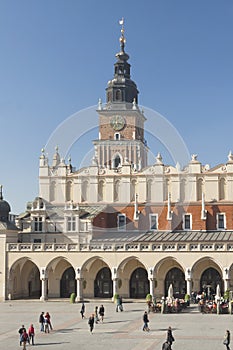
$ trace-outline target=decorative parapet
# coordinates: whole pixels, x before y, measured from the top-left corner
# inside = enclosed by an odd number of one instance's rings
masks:
[[[155,252],[153,251],[162,252],[166,251],[181,252],[187,251],[194,252],[198,252],[209,251],[216,252],[233,251],[233,243],[222,242],[214,243],[185,243],[161,243],[148,242],[144,243],[128,243],[122,244],[118,243],[100,244],[79,244],[73,243],[69,244],[45,243],[7,243],[7,252],[69,252],[86,251],[93,252],[100,251],[104,252],[109,251],[125,251],[150,252]]]

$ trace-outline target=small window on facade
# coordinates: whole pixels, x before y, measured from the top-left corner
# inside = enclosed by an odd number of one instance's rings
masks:
[[[41,239],[34,239],[33,242],[36,243],[41,243]]]
[[[34,221],[34,226],[35,232],[42,232],[42,226],[43,228],[42,223],[42,217],[37,217],[39,218],[35,218]]]
[[[118,217],[118,229],[121,230],[125,230],[126,226],[126,218],[125,214],[119,214]]]
[[[120,133],[115,133],[114,138],[116,140],[120,140]]]
[[[217,229],[224,229],[226,228],[225,221],[225,214],[217,214]]]
[[[191,215],[189,214],[185,214],[184,216],[183,229],[186,230],[191,230],[192,228]]]
[[[75,231],[76,229],[76,218],[74,217],[68,217],[67,220],[67,231]]]
[[[150,229],[153,230],[157,230],[158,228],[158,215],[156,214],[150,214]]]

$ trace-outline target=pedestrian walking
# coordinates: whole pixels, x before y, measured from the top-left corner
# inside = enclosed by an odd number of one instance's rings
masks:
[[[99,311],[100,319],[102,322],[103,324],[104,317],[105,309],[103,305],[102,304],[99,308]]]
[[[94,312],[94,318],[96,325],[99,321],[98,312],[98,306],[96,306]]]
[[[145,311],[143,317],[143,321],[144,323],[143,327],[143,331],[147,331],[148,332],[150,330],[148,326],[149,321],[148,316],[148,315],[147,311]]]
[[[175,340],[172,333],[172,329],[169,325],[167,332],[167,342],[168,342],[170,346],[170,350],[172,350],[171,345],[172,347],[172,344]]]
[[[81,308],[80,312],[82,319],[86,317],[84,315],[85,313],[85,305],[83,302]]]
[[[20,337],[20,341],[23,346],[23,350],[26,350],[26,343],[28,342],[29,338],[25,328],[24,329]]]
[[[92,334],[94,327],[95,317],[94,319],[94,314],[93,314],[89,317],[88,324],[90,329],[90,333]]]
[[[121,303],[121,299],[120,296],[117,296],[116,305],[116,311],[117,313],[120,308]]]
[[[22,343],[21,341],[21,337],[24,331],[26,332],[26,329],[23,324],[19,329],[18,331],[20,339],[20,347]]]
[[[119,308],[122,313],[123,310],[123,301],[121,295],[119,298]]]
[[[231,331],[227,330],[226,331],[224,338],[223,344],[225,345],[227,350],[230,350],[230,346],[229,348],[230,342],[230,332]]]
[[[34,340],[35,332],[33,324],[31,324],[28,330],[29,344],[32,343],[30,344],[34,345]]]

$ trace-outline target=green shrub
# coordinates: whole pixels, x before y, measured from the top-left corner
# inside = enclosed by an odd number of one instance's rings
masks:
[[[70,298],[70,303],[75,303],[76,294],[75,293],[71,293]]]

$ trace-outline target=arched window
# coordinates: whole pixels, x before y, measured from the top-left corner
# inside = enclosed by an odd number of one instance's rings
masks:
[[[225,178],[221,178],[219,182],[219,200],[223,200],[226,199],[226,182]]]
[[[121,101],[122,99],[122,95],[121,90],[117,90],[116,93],[116,101]]]
[[[120,133],[115,133],[114,136],[114,140],[120,140]]]
[[[72,199],[72,182],[70,181],[68,181],[66,185],[66,201],[71,201]]]
[[[117,168],[121,163],[121,159],[119,155],[116,155],[113,162],[113,168]]]
[[[51,203],[53,201],[55,201],[56,197],[56,183],[57,182],[53,181],[50,186],[50,199]]]
[[[83,202],[87,201],[88,184],[88,181],[83,181],[82,186],[81,197],[81,201]]]
[[[99,201],[103,201],[105,196],[105,184],[104,180],[100,180],[98,184],[98,199]]]
[[[119,195],[120,181],[118,181],[118,180],[114,182],[114,201],[119,201]]]

